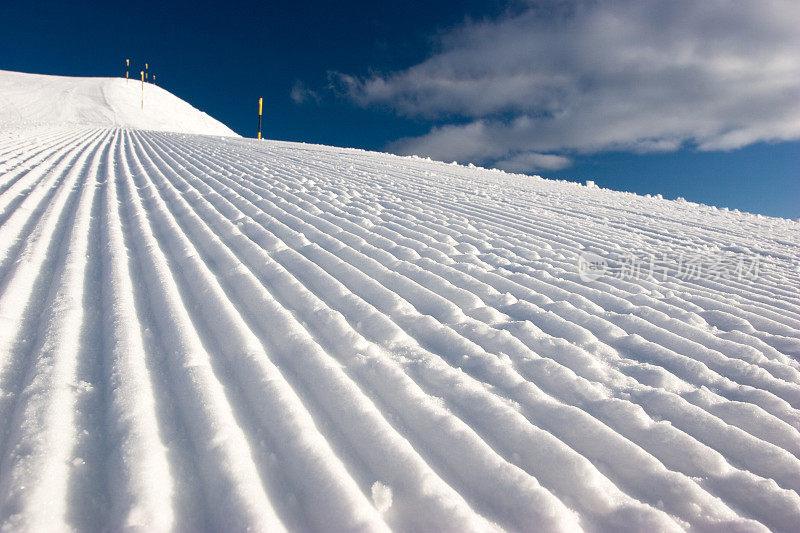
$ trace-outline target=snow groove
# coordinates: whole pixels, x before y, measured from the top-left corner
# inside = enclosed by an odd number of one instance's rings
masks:
[[[5,131],[0,142],[0,530],[115,530],[514,531],[793,531],[800,522],[800,234],[797,223],[478,169],[330,147],[128,130],[46,127]],[[758,260],[758,273],[724,280],[708,276],[625,277],[612,270],[593,282],[580,278],[579,256],[592,251],[615,265],[630,254],[676,258],[700,251],[706,259]]]

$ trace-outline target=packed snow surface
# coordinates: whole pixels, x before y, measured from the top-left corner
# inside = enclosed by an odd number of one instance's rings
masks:
[[[6,129],[14,125],[27,124],[77,124],[107,127],[114,126],[153,130],[224,136],[237,136],[228,127],[165,90],[150,83],[143,83],[138,79],[69,77],[21,73],[0,70],[0,128]]]
[[[329,147],[114,128],[45,125],[0,129],[0,528],[4,531],[454,531],[798,531],[800,524],[800,276],[797,267],[800,224],[703,206],[411,158]]]

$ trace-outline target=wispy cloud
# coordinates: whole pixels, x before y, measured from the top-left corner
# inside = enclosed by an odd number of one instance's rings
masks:
[[[535,152],[523,152],[514,155],[508,158],[499,160],[494,163],[495,167],[512,172],[523,172],[537,170],[557,170],[565,168],[571,165],[571,160],[566,157],[550,154],[543,154]]]
[[[439,51],[425,61],[402,71],[363,78],[337,74],[337,87],[360,106],[388,106],[400,114],[430,119],[434,127],[424,136],[400,139],[389,145],[392,151],[450,160],[488,162],[510,170],[562,168],[570,163],[564,155],[619,150],[647,152],[676,150],[687,145],[702,150],[729,150],[757,142],[800,139],[800,3],[790,0],[672,0],[656,1],[622,0],[531,3],[523,12],[496,20],[464,24],[441,37]]]
[[[293,86],[290,92],[290,97],[295,103],[300,104],[310,101],[319,102],[320,98],[319,94],[315,91],[310,89],[301,81],[296,81]]]

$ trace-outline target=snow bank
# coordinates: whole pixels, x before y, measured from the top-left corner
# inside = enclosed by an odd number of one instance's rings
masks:
[[[7,127],[24,125],[69,124],[108,127],[124,127],[140,129],[223,136],[238,136],[225,125],[158,86],[144,83],[144,107],[142,107],[142,84],[140,80],[116,78],[93,78],[56,76],[0,71],[0,126]]]

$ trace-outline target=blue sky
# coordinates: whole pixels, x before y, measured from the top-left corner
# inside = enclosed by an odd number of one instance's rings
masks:
[[[247,136],[255,135],[257,98],[265,97],[264,137],[416,154],[557,178],[595,181],[601,186],[688,200],[788,218],[800,218],[800,31],[800,4],[789,0],[550,1],[468,2],[237,2],[7,2],[0,23],[0,69],[65,75],[104,76],[121,75],[126,56],[137,66],[147,61],[159,84]]]

